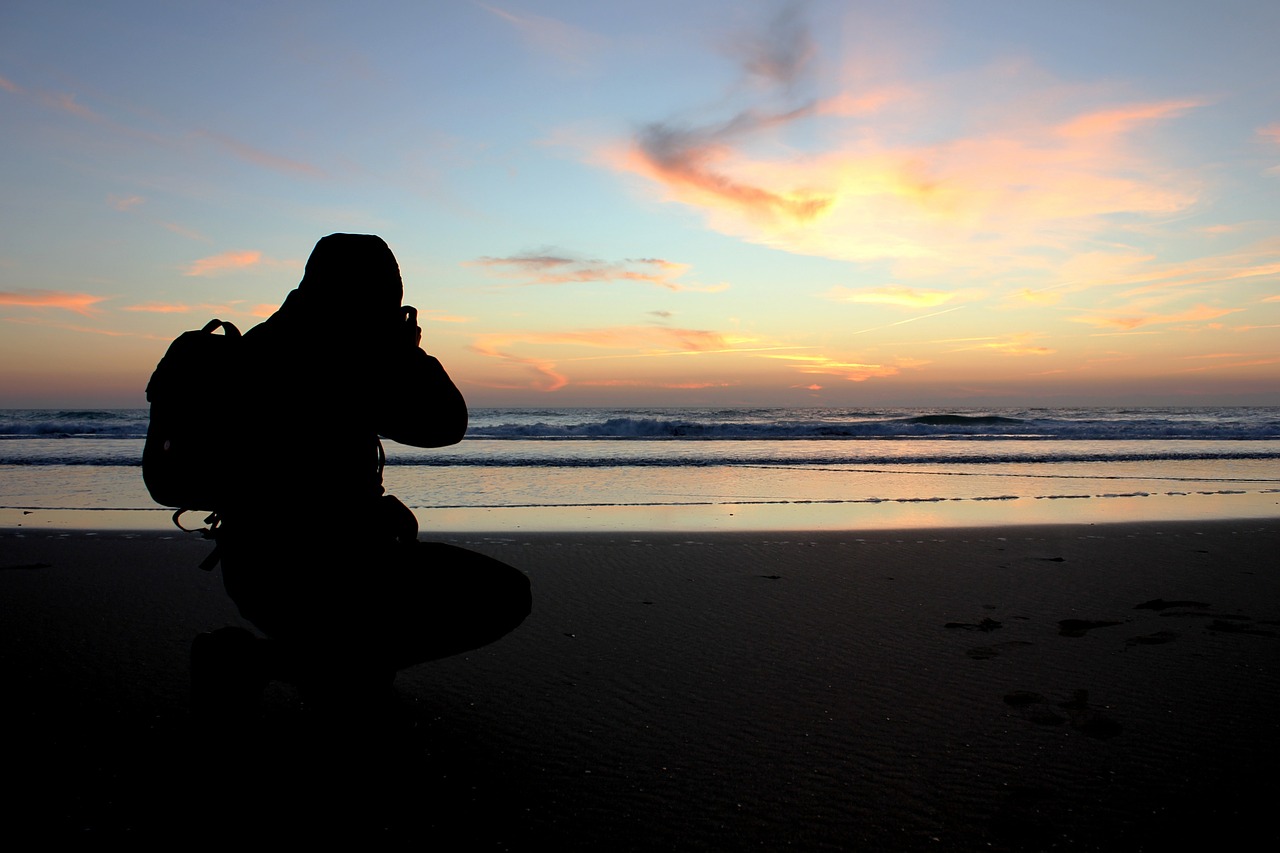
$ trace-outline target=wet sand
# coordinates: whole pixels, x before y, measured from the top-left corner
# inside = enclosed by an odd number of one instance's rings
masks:
[[[269,687],[261,714],[241,728],[192,716],[188,697],[190,641],[198,632],[241,623],[217,576],[197,569],[208,543],[153,533],[0,532],[0,665],[4,674],[5,816],[10,832],[129,832],[182,838],[192,833],[268,839],[389,832],[434,843],[456,833],[475,849],[522,849],[539,840],[561,849],[1149,849],[1175,841],[1231,842],[1274,837],[1272,768],[1280,754],[1280,520],[823,533],[458,535],[431,537],[490,554],[529,573],[534,612],[519,630],[485,649],[401,672],[391,705],[357,719],[324,713],[284,683]]]

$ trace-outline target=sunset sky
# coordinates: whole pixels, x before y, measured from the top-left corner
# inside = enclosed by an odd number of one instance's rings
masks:
[[[6,1],[0,9],[0,406],[141,406],[147,377],[172,337],[215,316],[249,327],[280,305],[317,238],[334,231],[378,233],[393,247],[424,329],[424,346],[443,361],[473,406],[1280,404],[1280,2],[1067,0],[1038,2],[600,2],[108,3]],[[343,333],[340,316],[315,341]]]

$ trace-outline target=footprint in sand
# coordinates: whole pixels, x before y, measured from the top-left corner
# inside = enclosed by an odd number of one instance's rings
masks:
[[[950,622],[946,623],[944,627],[950,629],[960,629],[973,631],[988,632],[998,629],[1002,627],[1002,623],[989,617],[985,617],[976,623],[970,623]]]
[[[1278,636],[1275,632],[1246,624],[1242,621],[1229,621],[1225,618],[1216,618],[1207,626],[1207,630],[1223,633],[1242,634],[1258,636],[1273,637]]]
[[[1170,601],[1162,599],[1153,599],[1134,606],[1134,609],[1148,609],[1157,611],[1157,612],[1172,608],[1198,608],[1202,609],[1210,607],[1209,603],[1187,600],[1176,600]]]
[[[1178,638],[1179,634],[1169,631],[1160,631],[1153,634],[1132,637],[1126,640],[1126,645],[1157,645],[1172,642]]]
[[[1060,636],[1071,637],[1082,637],[1091,630],[1119,625],[1124,623],[1116,621],[1086,620],[1078,619],[1065,619],[1058,622]]]
[[[1024,719],[1038,725],[1058,725],[1069,724],[1071,728],[1091,737],[1102,739],[1107,739],[1122,733],[1123,727],[1109,717],[1090,708],[1088,690],[1073,691],[1071,698],[1058,703],[1056,707],[1067,713],[1065,717],[1046,705],[1044,696],[1035,692],[1021,690],[1006,694],[1003,698],[1004,703],[1019,710]]]
[[[984,660],[998,657],[1002,652],[1033,645],[1033,643],[1026,641],[1011,641],[988,646],[981,646],[968,649],[965,653],[968,657],[978,660]]]

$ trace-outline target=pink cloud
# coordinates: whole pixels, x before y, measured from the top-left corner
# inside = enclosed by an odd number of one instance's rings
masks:
[[[18,318],[6,317],[3,321],[8,322],[86,334],[91,334],[110,337],[118,337],[137,338],[149,340],[172,341],[172,336],[123,331],[105,328],[98,328],[51,322],[32,318]]]
[[[128,212],[142,205],[146,201],[143,197],[136,195],[128,196],[109,196],[108,203],[115,209],[122,212]]]
[[[579,27],[554,18],[527,13],[517,14],[498,7],[480,3],[480,6],[501,20],[514,27],[528,46],[539,53],[548,55],[574,66],[581,67],[592,61],[608,44],[603,37]]]
[[[1128,105],[1123,107],[1103,109],[1077,116],[1058,127],[1057,132],[1066,137],[1084,137],[1113,136],[1126,133],[1143,124],[1176,117],[1190,110],[1204,105],[1203,101],[1192,99]]]
[[[197,130],[192,135],[197,138],[207,139],[224,148],[243,160],[265,168],[289,174],[310,177],[322,177],[324,173],[318,168],[308,163],[267,152],[223,134],[207,130]]]
[[[103,117],[87,107],[77,102],[75,94],[67,93],[42,93],[40,98],[47,104],[61,110],[91,121],[102,121]]]
[[[134,312],[167,314],[178,313],[189,313],[197,311],[219,314],[240,313],[237,309],[227,305],[217,305],[204,303],[198,304],[151,302],[121,307],[122,310]]]
[[[698,289],[675,281],[689,270],[689,265],[656,258],[631,259],[614,262],[579,258],[550,249],[504,257],[483,257],[469,263],[491,270],[500,275],[524,279],[524,283],[556,285],[570,283],[629,281],[648,283],[674,291]]]
[[[216,275],[231,270],[243,269],[254,266],[262,262],[262,253],[258,251],[228,251],[220,254],[199,259],[193,262],[183,274],[187,276],[207,276]]]
[[[152,302],[129,306],[124,306],[122,310],[135,312],[154,313],[186,313],[195,310],[196,306],[184,304],[160,303]]]
[[[91,315],[97,303],[104,301],[107,297],[81,293],[70,293],[62,291],[27,289],[23,290],[0,292],[0,305],[42,308],[56,308],[84,315]]]

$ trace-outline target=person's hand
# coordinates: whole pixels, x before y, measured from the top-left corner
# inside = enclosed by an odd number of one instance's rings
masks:
[[[399,339],[411,342],[413,348],[421,347],[422,332],[421,328],[417,323],[417,309],[412,306],[402,306],[401,311],[401,318],[404,330]]]

